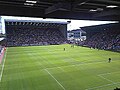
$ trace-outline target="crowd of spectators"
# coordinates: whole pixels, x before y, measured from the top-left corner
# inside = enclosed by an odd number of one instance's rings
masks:
[[[65,38],[60,31],[61,30],[59,30],[56,28],[48,28],[32,27],[7,27],[6,33],[7,37],[7,46],[25,46],[40,45],[48,45],[61,44],[65,43],[66,39]]]
[[[1,52],[3,48],[4,47],[0,45],[0,54]]]
[[[120,51],[120,33],[115,32],[117,33],[109,32],[101,32],[99,33],[98,33],[94,35],[90,38],[89,38],[85,41],[79,43],[79,45],[91,47],[90,48],[98,49],[111,50]]]

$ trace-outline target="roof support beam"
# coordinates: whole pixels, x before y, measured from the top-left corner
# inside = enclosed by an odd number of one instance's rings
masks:
[[[66,11],[71,10],[71,3],[58,3],[50,7],[45,10],[45,14],[53,13],[54,12],[58,10],[64,10],[64,11],[68,10]]]
[[[102,2],[114,5],[120,5],[120,1],[118,1],[112,0],[114,1],[106,0],[92,0],[95,1]]]
[[[94,14],[93,17],[101,17],[113,15],[120,15],[120,11],[118,10],[112,10],[108,11],[104,11],[100,13]]]
[[[59,10],[64,11],[71,11],[75,8],[78,3],[80,4],[78,5],[82,5],[84,3],[88,2],[90,0],[80,0],[82,1],[77,1],[73,2],[69,3],[71,2],[61,3],[63,2],[52,5],[54,6],[49,7],[45,10],[45,14],[53,13],[54,12]]]
[[[104,4],[94,3],[86,2],[85,5],[90,5],[97,6],[101,6],[106,7],[108,5]]]

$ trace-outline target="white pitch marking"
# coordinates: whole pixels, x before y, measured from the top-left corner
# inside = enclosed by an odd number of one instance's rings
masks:
[[[63,66],[58,66],[61,67],[67,67],[76,66],[87,65],[92,64],[105,63],[105,61],[100,61],[98,62],[86,63],[74,64]],[[50,68],[44,68],[47,69],[54,69],[59,67],[52,67]],[[111,62],[115,62],[117,61],[113,61]]]
[[[61,67],[57,67],[60,69],[64,72],[66,71],[61,68]]]
[[[115,82],[117,83],[108,84],[96,87],[85,89],[86,90],[93,90],[98,88],[102,88],[103,87],[112,85],[117,84],[119,84],[120,82]]]
[[[106,73],[102,74],[98,74],[101,75],[105,75],[110,74],[112,73]]]
[[[105,75],[117,73],[120,73],[119,71],[115,71],[117,72],[112,72],[100,74],[98,75]]]
[[[113,74],[111,73],[105,73],[103,74],[99,74],[98,76],[110,82],[113,82],[111,84],[108,84],[96,87],[85,89],[86,90],[91,90],[104,87],[107,86],[114,85],[115,84],[119,84],[120,82],[114,82],[113,81],[106,78],[101,75]],[[117,73],[119,72],[115,72],[113,73]]]
[[[6,47],[6,51],[3,64],[2,67],[2,68],[0,76],[0,82],[1,82],[3,74],[5,61],[6,59],[7,49]]]
[[[100,62],[88,63],[86,63],[74,64],[63,66],[58,66],[61,67],[68,67],[75,66],[86,65],[93,64],[102,63],[106,63],[104,61],[100,61]],[[44,68],[46,69],[50,69],[59,68],[57,67],[54,67],[50,68]],[[114,60],[114,62],[115,62],[115,61]]]
[[[113,81],[106,78],[101,75],[97,75],[100,77],[110,82],[114,83],[116,82],[113,82]]]
[[[62,90],[66,90],[65,89],[61,83],[50,73],[47,69],[44,69],[55,81],[64,89]]]

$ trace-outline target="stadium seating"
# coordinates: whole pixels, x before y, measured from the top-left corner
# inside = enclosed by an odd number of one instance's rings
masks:
[[[65,41],[65,38],[60,31],[56,28],[48,28],[32,27],[33,28],[29,27],[15,27],[17,28],[13,27],[9,27],[9,29],[8,27],[6,31],[7,39],[7,46],[26,46],[41,45],[49,45],[60,44],[65,43],[66,39]]]
[[[116,32],[117,33],[109,32],[110,33],[103,31],[105,32],[101,32],[94,35],[90,38],[89,38],[85,41],[84,42],[80,42],[79,45],[86,46],[91,47],[89,48],[94,48],[107,50],[111,50],[120,51],[120,34]]]

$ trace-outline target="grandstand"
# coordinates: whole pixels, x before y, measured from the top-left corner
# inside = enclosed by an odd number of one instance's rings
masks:
[[[19,20],[15,19],[5,19],[2,23],[5,27],[0,30],[5,30],[5,32],[1,31],[2,33],[0,37],[2,37],[0,44],[0,90],[120,90],[120,0],[33,0],[0,0],[0,15],[9,16],[15,16],[38,17],[43,19],[41,20],[36,20],[31,19],[31,20],[24,19]],[[116,21],[117,23],[103,25],[80,27],[83,31],[86,36],[86,40],[80,40],[76,43],[77,42],[70,42],[67,38],[67,24],[71,22],[72,19],[93,20],[103,20]],[[48,18],[68,19],[70,20],[65,22],[57,21],[46,21],[47,17]],[[80,35],[79,31],[76,32],[70,31],[71,34],[75,33],[78,40]]]
[[[119,31],[120,27],[120,23],[114,23],[116,24],[111,24],[103,25],[95,26],[83,27],[82,29],[87,32],[87,40],[83,42],[80,42],[80,45],[85,46],[87,46],[91,48],[101,49],[108,50],[116,51],[120,51],[120,29]]]
[[[33,22],[33,21],[31,22],[27,20],[17,21],[19,20],[14,21],[16,20],[11,21],[13,20],[5,20],[6,31],[7,45],[8,46],[25,46],[42,45],[49,45],[60,44],[67,43],[67,38],[66,40],[67,34],[67,23],[69,22],[54,22],[50,23],[49,21],[43,22],[38,21],[38,20]]]

